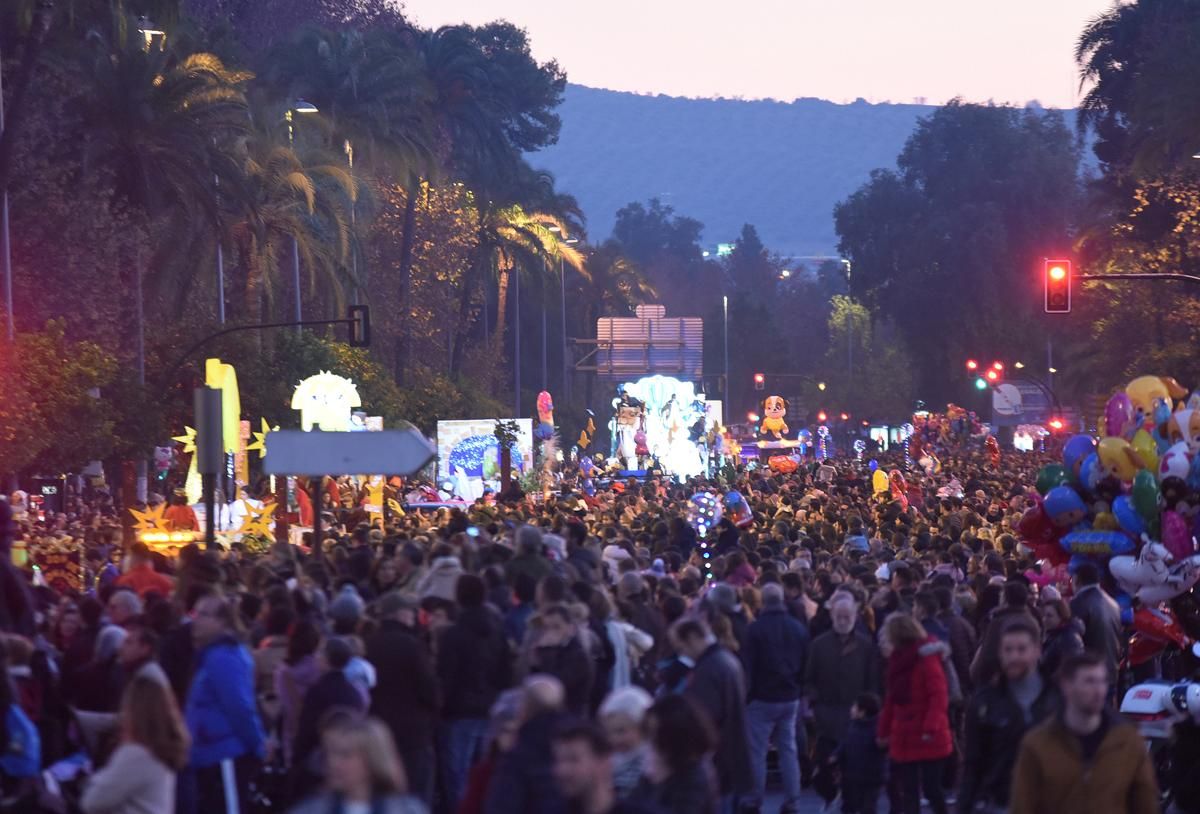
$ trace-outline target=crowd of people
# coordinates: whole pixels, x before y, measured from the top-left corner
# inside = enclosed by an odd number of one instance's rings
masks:
[[[84,524],[87,572],[80,591],[57,592],[7,564],[1,574],[0,809],[32,812],[65,800],[85,812],[236,812],[502,814],[707,814],[798,809],[805,795],[848,814],[960,811],[1154,813],[1159,805],[1154,773],[1139,733],[1113,712],[1113,686],[1125,640],[1117,607],[1094,564],[1078,568],[1071,592],[1028,579],[1036,565],[1014,529],[1030,498],[1040,456],[956,453],[903,496],[874,492],[867,465],[847,458],[781,475],[757,468],[725,483],[617,482],[595,491],[412,512],[379,526],[340,516],[322,546],[276,543],[262,554],[187,546],[169,558],[139,543],[123,549],[101,509]],[[702,541],[687,520],[687,499],[700,487],[741,492],[754,515],[742,528],[726,518]],[[0,529],[12,527],[11,506],[0,502]],[[89,509],[75,502],[76,516],[45,521],[69,526]]]

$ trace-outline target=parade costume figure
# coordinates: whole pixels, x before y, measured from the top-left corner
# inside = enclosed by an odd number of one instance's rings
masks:
[[[781,441],[785,439],[789,429],[784,419],[786,414],[788,405],[787,400],[780,396],[768,396],[762,403],[763,416],[758,435],[759,440],[766,441]]]

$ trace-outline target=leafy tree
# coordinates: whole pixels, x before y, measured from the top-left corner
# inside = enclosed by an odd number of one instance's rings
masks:
[[[49,475],[72,471],[91,460],[105,457],[113,447],[113,406],[103,392],[117,372],[117,361],[95,343],[68,341],[62,322],[49,322],[42,332],[18,334],[15,342],[0,347],[0,374],[6,382],[0,400],[0,468],[11,474],[36,468]]]
[[[752,298],[764,303],[772,300],[778,284],[780,269],[778,263],[772,260],[760,239],[754,226],[745,224],[740,235],[735,242],[733,250],[726,259],[726,273],[735,290],[745,293]]]
[[[706,314],[720,303],[720,298],[726,287],[717,264],[705,261],[700,241],[703,225],[695,219],[676,214],[673,207],[654,197],[646,204],[634,201],[618,211],[612,237],[629,259],[641,269],[647,280],[658,293],[659,301],[665,305],[669,316],[693,316]]]
[[[850,291],[878,316],[891,321],[915,356],[917,380],[928,400],[952,399],[961,360],[972,353],[1019,360],[1042,348],[1046,334],[1036,273],[1045,254],[1068,244],[1077,193],[1078,151],[1060,113],[976,105],[953,102],[920,121],[897,161],[898,171],[876,171],[869,182],[836,207],[834,215],[841,253],[851,261]]]

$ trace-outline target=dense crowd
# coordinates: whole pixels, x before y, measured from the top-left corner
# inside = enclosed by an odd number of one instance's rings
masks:
[[[909,474],[911,489],[875,493],[866,464],[844,459],[782,475],[759,469],[723,483],[617,482],[589,495],[567,490],[545,502],[510,494],[463,509],[413,511],[373,528],[357,509],[338,509],[321,552],[278,542],[261,554],[186,546],[170,558],[139,543],[123,550],[104,508],[75,502],[71,515],[45,522],[84,542],[87,570],[80,591],[57,592],[7,564],[2,572],[0,722],[3,811],[35,810],[64,800],[86,812],[233,812],[516,814],[660,812],[675,814],[765,811],[768,788],[792,812],[807,792],[848,814],[915,814],[925,801],[932,810],[1151,814],[1159,809],[1154,774],[1138,731],[1113,713],[1112,690],[1125,640],[1117,608],[1094,565],[1085,563],[1062,590],[1035,577],[1039,568],[1016,534],[1040,457],[946,453],[936,475]],[[727,517],[702,541],[688,521],[688,498],[701,487],[742,493],[753,515],[741,528]],[[12,526],[10,505],[0,504],[2,527]]]

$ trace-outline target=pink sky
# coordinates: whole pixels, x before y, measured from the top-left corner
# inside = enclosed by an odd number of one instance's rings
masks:
[[[1077,74],[1072,55],[1075,40],[1087,20],[1111,7],[1113,0],[906,0],[601,0],[403,0],[410,18],[427,27],[463,22],[478,24],[501,17],[527,29],[538,60],[557,59],[573,82],[596,87],[674,95],[790,99],[807,96],[846,102],[855,100],[912,102],[918,96],[935,105],[959,95],[969,100],[1023,104],[1034,99],[1053,107],[1073,107],[1079,98]]]

